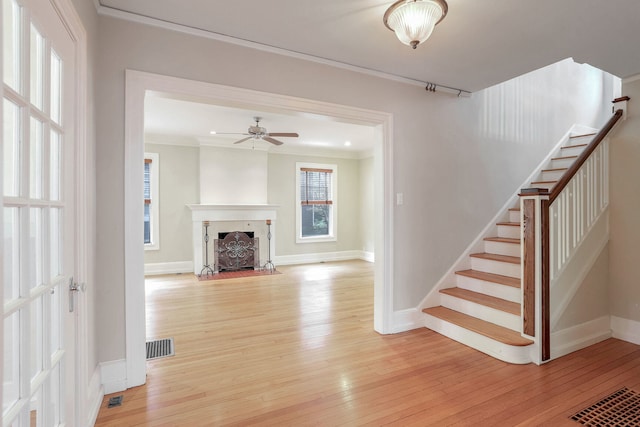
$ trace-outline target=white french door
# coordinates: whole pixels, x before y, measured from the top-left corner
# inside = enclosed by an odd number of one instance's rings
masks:
[[[75,56],[74,43],[50,0],[2,0],[2,99],[2,174],[3,188],[2,221],[3,257],[3,362],[2,425],[14,427],[76,425],[74,401],[76,397],[75,363],[76,313],[71,311],[75,294],[69,291],[69,282],[73,281],[75,252],[74,213],[76,209],[74,179]]]

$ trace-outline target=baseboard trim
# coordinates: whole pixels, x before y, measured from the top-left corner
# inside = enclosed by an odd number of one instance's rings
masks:
[[[189,273],[194,272],[193,261],[177,261],[179,262],[152,263],[144,264],[144,275],[157,275],[170,274],[185,273]]]
[[[365,253],[362,251],[353,250],[349,251],[326,252],[318,253],[301,254],[274,256],[273,261],[276,266],[281,265],[290,265],[305,264],[325,262],[350,260],[357,259],[361,259],[365,260]]]
[[[101,363],[99,365],[102,382],[103,391],[105,395],[126,390],[127,388],[127,365],[125,359],[110,361]]]
[[[393,321],[391,333],[398,333],[420,328],[424,326],[421,322],[419,315],[421,313],[415,308],[411,308],[393,312]]]
[[[613,337],[619,339],[638,345],[640,345],[640,322],[632,320],[622,318],[615,316],[611,316],[611,328],[613,332]]]
[[[552,359],[564,356],[575,351],[585,348],[612,337],[611,324],[611,317],[607,315],[581,324],[552,333],[551,336]]]
[[[98,417],[104,396],[104,389],[101,383],[100,367],[97,365],[92,376],[87,390],[88,394],[87,402],[88,408],[86,424],[88,426],[94,426]]]
[[[361,255],[360,259],[365,260],[363,261],[371,262],[371,263],[375,262],[375,257],[374,252],[365,251],[361,251]]]

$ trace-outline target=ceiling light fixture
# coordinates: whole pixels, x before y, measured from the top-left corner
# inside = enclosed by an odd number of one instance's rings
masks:
[[[445,0],[399,0],[390,6],[384,14],[383,21],[386,27],[393,31],[402,43],[410,46],[414,49],[429,38],[434,28],[446,15],[448,10],[448,6]]]

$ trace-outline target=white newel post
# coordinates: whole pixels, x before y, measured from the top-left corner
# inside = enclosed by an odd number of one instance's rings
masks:
[[[540,364],[550,358],[549,288],[548,279],[545,279],[544,271],[548,266],[548,253],[545,253],[549,245],[542,240],[548,239],[548,233],[543,232],[548,229],[548,213],[549,195],[546,189],[522,189],[520,196],[521,210],[521,230],[522,306],[522,335],[535,341],[531,356],[533,363]]]

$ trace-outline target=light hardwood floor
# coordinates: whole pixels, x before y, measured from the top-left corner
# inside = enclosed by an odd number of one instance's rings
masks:
[[[174,337],[176,356],[148,361],[147,385],[124,391],[123,406],[107,409],[107,396],[100,411],[97,426],[225,426],[229,425],[322,426],[362,425],[448,426],[580,425],[568,419],[571,414],[624,386],[640,391],[640,346],[612,339],[539,367],[508,365],[426,329],[384,336],[372,331],[373,265],[362,261],[279,267],[282,274],[255,278],[198,282],[192,274],[155,277],[147,279],[147,339]]]

